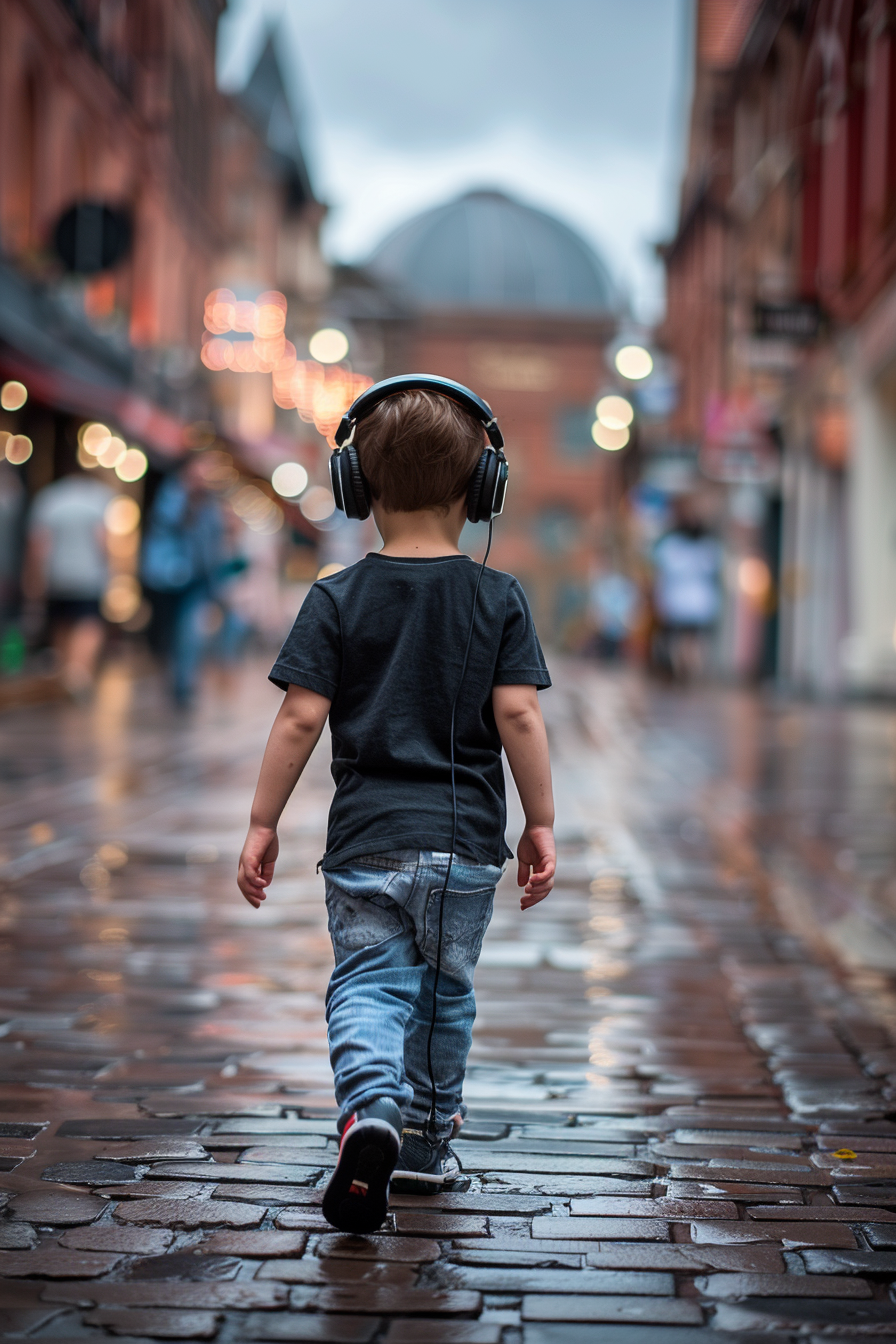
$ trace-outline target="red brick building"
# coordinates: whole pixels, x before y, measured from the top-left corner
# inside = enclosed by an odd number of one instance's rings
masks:
[[[711,407],[739,402],[752,408],[755,452],[779,463],[758,486],[733,479],[726,481],[727,533],[732,556],[730,613],[753,607],[754,621],[774,610],[777,627],[777,673],[784,682],[818,691],[896,688],[896,433],[896,14],[884,0],[700,0],[697,11],[694,102],[678,232],[665,251],[668,280],[668,315],[661,336],[681,368],[682,394],[669,433],[698,447],[705,468],[712,458]],[[774,585],[770,592],[738,592],[738,561],[763,551]]]
[[[252,476],[271,466],[261,449],[274,423],[270,375],[210,377],[199,362],[204,297],[214,285],[236,285],[245,299],[275,287],[289,294],[293,324],[329,282],[316,239],[323,210],[314,199],[294,116],[288,104],[273,45],[268,42],[244,91],[228,99],[215,84],[216,31],[222,0],[0,0],[0,383],[19,379],[28,390],[26,404],[0,411],[1,451],[8,434],[25,436],[34,447],[27,460],[0,462],[0,484],[11,514],[22,513],[30,495],[70,466],[80,425],[96,418],[147,453],[152,475],[219,432],[219,446]],[[4,608],[8,615],[16,584],[11,547],[5,547]],[[112,470],[96,466],[119,489]],[[126,486],[139,497],[143,483]]]
[[[588,578],[598,554],[606,548],[619,488],[619,457],[597,448],[590,434],[596,400],[610,379],[603,353],[617,326],[617,298],[608,271],[589,246],[560,220],[495,191],[475,191],[410,220],[382,242],[366,270],[404,306],[399,336],[390,342],[387,372],[412,370],[448,376],[469,385],[487,399],[497,413],[506,441],[512,476],[506,510],[495,529],[493,564],[516,573],[528,590],[543,636],[575,646],[583,638]]]

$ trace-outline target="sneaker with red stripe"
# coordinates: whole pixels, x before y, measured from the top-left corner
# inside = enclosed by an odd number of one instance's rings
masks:
[[[323,1196],[322,1211],[328,1222],[341,1231],[353,1234],[371,1233],[377,1230],[386,1219],[390,1181],[400,1153],[402,1121],[399,1107],[391,1099],[381,1098],[361,1108],[351,1116],[343,1131],[337,1163]]]

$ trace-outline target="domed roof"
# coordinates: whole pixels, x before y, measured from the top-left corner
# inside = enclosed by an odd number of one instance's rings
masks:
[[[583,239],[560,220],[494,190],[477,190],[424,212],[399,227],[378,246],[367,266],[375,277],[398,286],[421,309],[472,309],[594,317],[614,313],[618,303],[607,267]]]

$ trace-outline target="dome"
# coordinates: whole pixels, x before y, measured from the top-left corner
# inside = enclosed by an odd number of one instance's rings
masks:
[[[469,309],[517,313],[538,313],[592,318],[613,313],[618,307],[613,282],[604,263],[578,234],[555,217],[493,190],[476,190],[417,216],[400,226],[379,245],[366,267],[376,278],[399,287],[417,307],[430,310]]]

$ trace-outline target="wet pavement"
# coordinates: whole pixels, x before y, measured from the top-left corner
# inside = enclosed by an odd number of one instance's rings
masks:
[[[700,1340],[896,1338],[896,937],[896,711],[885,706],[824,707],[772,703],[738,691],[667,692],[571,663],[546,698],[558,794],[559,878],[553,897],[522,917],[511,877],[504,880],[477,976],[479,1014],[467,1088],[470,1115],[458,1148],[471,1189],[430,1199],[397,1196],[381,1236],[355,1240],[328,1230],[318,1206],[336,1143],[322,1004],[331,963],[318,862],[330,792],[325,750],[318,750],[286,816],[278,879],[258,914],[241,901],[232,878],[264,737],[279,698],[256,667],[213,689],[194,718],[173,719],[154,686],[109,668],[93,707],[35,706],[0,718],[0,1330],[9,1338],[383,1341],[387,1344],[662,1344]]]

